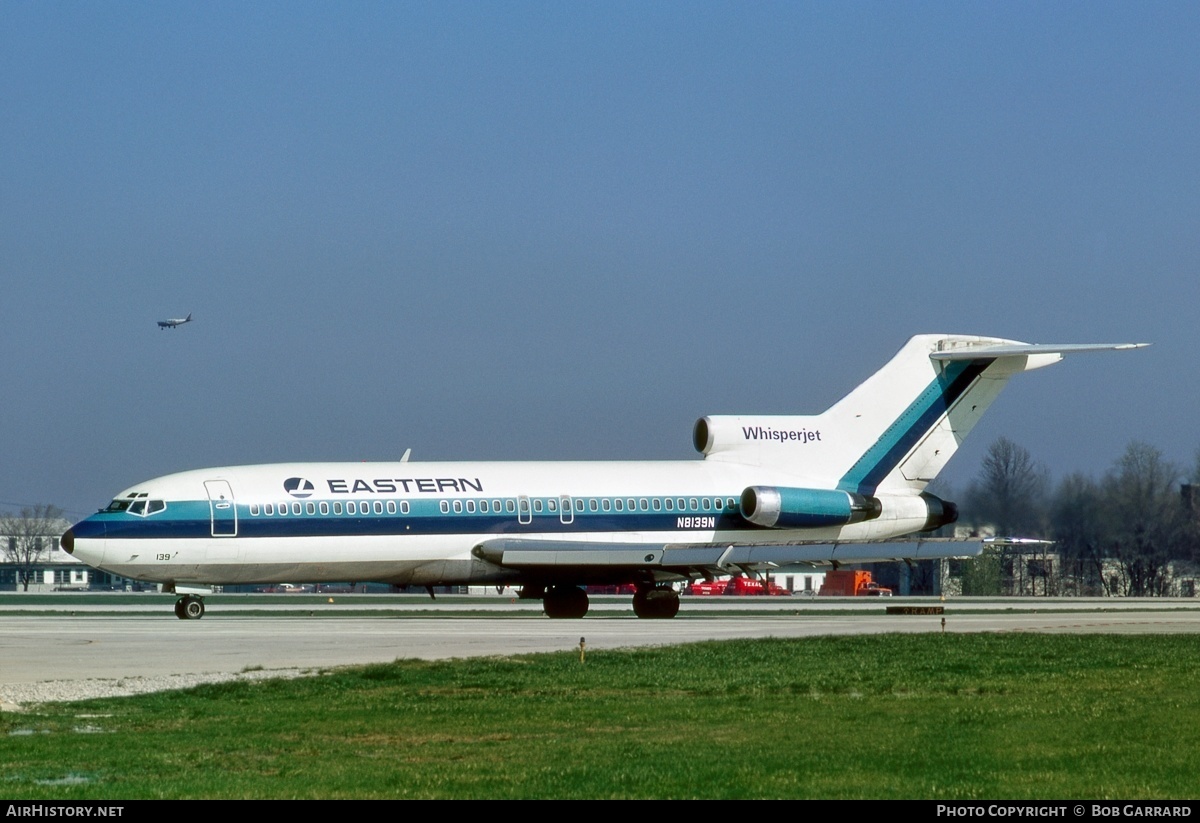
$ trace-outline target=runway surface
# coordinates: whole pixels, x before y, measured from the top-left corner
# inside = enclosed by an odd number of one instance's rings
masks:
[[[600,603],[582,620],[551,620],[541,615],[534,604],[491,601],[471,616],[461,616],[463,605],[441,604],[437,607],[461,614],[413,616],[412,610],[429,611],[430,603],[383,607],[367,617],[282,602],[262,614],[240,614],[214,600],[205,619],[178,621],[160,598],[152,609],[100,610],[76,606],[50,614],[27,611],[18,600],[6,597],[0,605],[0,686],[55,681],[160,677],[170,675],[231,674],[253,670],[317,671],[330,667],[391,661],[401,658],[437,659],[577,650],[584,637],[589,655],[616,648],[739,638],[794,637],[894,632],[1200,633],[1200,604],[1194,600],[1114,601],[1048,600],[958,601],[945,607],[945,625],[939,615],[887,615],[885,606],[914,604],[900,599],[886,603],[787,601],[755,604],[760,611],[746,613],[745,603],[722,598],[701,602],[689,600],[675,620],[638,620],[623,599]]]

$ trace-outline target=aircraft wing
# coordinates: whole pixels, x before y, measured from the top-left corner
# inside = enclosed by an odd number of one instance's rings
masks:
[[[596,569],[609,572],[622,568],[658,571],[688,577],[756,570],[766,570],[791,565],[831,565],[844,563],[972,557],[982,554],[985,543],[983,539],[936,538],[881,541],[857,541],[775,545],[737,545],[638,544],[614,542],[584,542],[498,538],[482,541],[472,550],[475,556],[506,568],[551,573],[556,571]]]

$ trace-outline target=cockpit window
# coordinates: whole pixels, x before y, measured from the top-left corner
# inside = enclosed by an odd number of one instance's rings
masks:
[[[128,510],[135,500],[144,504],[147,497],[148,499],[148,493],[144,492],[133,492],[126,495],[124,499],[114,499],[104,511],[109,512],[122,512]],[[132,512],[138,514],[142,514],[139,506],[139,511]]]
[[[154,500],[138,499],[128,505],[128,513],[140,516],[149,516],[165,510],[166,506],[164,501],[160,500]]]

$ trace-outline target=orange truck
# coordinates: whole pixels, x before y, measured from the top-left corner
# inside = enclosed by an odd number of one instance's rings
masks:
[[[893,592],[890,588],[884,587],[875,582],[870,571],[856,570],[832,570],[827,572],[823,583],[818,593],[819,596],[892,596]]]

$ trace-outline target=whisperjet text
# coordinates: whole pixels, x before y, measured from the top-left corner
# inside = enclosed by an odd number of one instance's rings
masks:
[[[817,430],[810,430],[806,428],[789,430],[768,428],[760,426],[747,427],[743,426],[742,430],[744,437],[747,441],[755,440],[798,441],[805,443],[821,440],[821,432]]]

